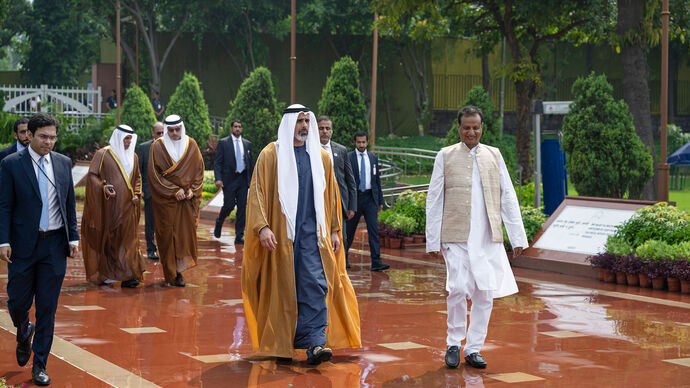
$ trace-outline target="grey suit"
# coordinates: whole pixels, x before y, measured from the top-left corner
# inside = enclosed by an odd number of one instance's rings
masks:
[[[350,210],[356,212],[357,208],[357,197],[355,180],[348,156],[347,150],[344,146],[332,141],[330,142],[333,158],[333,163],[334,171],[340,194],[343,213],[343,226],[347,218],[347,211]],[[341,225],[344,241],[346,241],[346,228]]]
[[[147,247],[147,253],[152,253],[157,251],[157,247],[154,238],[154,217],[151,198],[151,194],[147,178],[149,153],[150,148],[154,140],[152,139],[138,145],[135,151],[138,157],[139,169],[142,180],[142,189],[144,200],[145,226],[145,232]]]

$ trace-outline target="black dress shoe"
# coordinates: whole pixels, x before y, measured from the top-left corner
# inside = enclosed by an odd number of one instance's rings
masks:
[[[50,385],[51,381],[49,376],[46,372],[45,368],[35,365],[34,365],[32,369],[32,378],[34,383],[38,386],[45,386]]]
[[[159,257],[156,251],[152,251],[147,253],[147,257],[152,260],[159,260]]]
[[[348,261],[346,264],[346,269],[350,269],[351,267],[350,263]]]
[[[177,273],[177,275],[174,282],[174,286],[179,287],[185,287],[186,285],[185,279],[181,273]]]
[[[28,322],[28,333],[26,338],[22,341],[18,341],[16,349],[16,355],[17,361],[19,366],[23,366],[27,364],[31,356],[32,351],[31,349],[32,339],[35,332],[35,324]]]
[[[483,369],[487,367],[487,363],[483,358],[478,352],[476,352],[469,355],[465,356],[465,360],[467,364],[475,368],[479,369]]]
[[[382,263],[371,267],[371,271],[380,271],[391,268],[389,264]]]
[[[288,357],[276,357],[276,363],[285,364],[291,364],[292,362],[292,358]]]
[[[124,288],[135,288],[139,285],[139,281],[135,279],[130,279],[125,281],[124,280],[121,284],[121,287]]]
[[[332,357],[332,351],[327,348],[318,346],[316,347],[312,347],[307,350],[307,364],[312,365],[317,365],[323,362],[329,361]]]
[[[445,359],[446,365],[450,368],[457,368],[459,364],[460,360],[459,355],[459,347],[457,346],[452,346],[448,347],[445,355]]]
[[[236,239],[234,243],[238,245],[242,245],[244,244],[244,240],[242,236],[234,238]]]
[[[221,236],[221,231],[223,223],[222,221],[218,222],[220,221],[216,220],[214,231],[214,235],[216,238],[220,238]]]

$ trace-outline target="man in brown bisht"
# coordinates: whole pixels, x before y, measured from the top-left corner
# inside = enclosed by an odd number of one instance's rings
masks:
[[[149,151],[148,180],[154,211],[155,235],[166,282],[170,285],[185,287],[185,280],[181,273],[197,264],[197,239],[196,230],[199,220],[204,168],[202,156],[195,140],[186,135],[184,123],[179,115],[169,115],[164,122],[164,135],[153,143]]]
[[[109,140],[110,145],[100,149],[95,153],[88,172],[86,184],[86,195],[82,220],[82,249],[86,272],[87,280],[98,284],[122,281],[121,287],[136,288],[143,279],[144,262],[138,246],[137,227],[140,218],[141,180],[135,148],[137,136],[128,125],[118,125]]]
[[[296,349],[306,349],[308,364],[316,365],[332,358],[331,348],[361,347],[360,322],[356,295],[346,271],[344,250],[341,246],[342,236],[342,212],[337,183],[329,154],[320,145],[314,114],[305,106],[294,104],[285,110],[278,132],[278,141],[267,145],[258,157],[249,189],[242,274],[242,293],[246,318],[254,349],[264,354],[282,359],[293,358]]]

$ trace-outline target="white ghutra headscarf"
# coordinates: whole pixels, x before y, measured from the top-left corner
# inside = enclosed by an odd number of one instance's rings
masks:
[[[313,187],[315,212],[320,235],[325,240],[327,231],[325,217],[324,197],[325,187],[325,175],[321,154],[322,150],[319,139],[315,115],[307,108],[302,105],[294,104],[285,109],[278,131],[278,139],[276,143],[277,153],[277,162],[278,190],[281,209],[286,218],[288,238],[294,241],[296,217],[298,202],[298,174],[293,142],[296,122],[300,113],[306,113],[309,119],[309,130],[305,146],[310,159]],[[320,244],[323,239],[319,239]]]
[[[131,127],[127,125],[121,124],[116,127],[109,140],[110,148],[117,159],[123,168],[127,175],[127,179],[131,175],[134,165],[134,155],[136,146],[137,136]],[[125,150],[124,143],[125,137],[131,135],[132,139],[129,147]]]
[[[164,128],[163,143],[168,153],[174,162],[177,162],[183,155],[187,147],[189,140],[188,136],[186,135],[186,131],[184,123],[182,119],[179,115],[168,115],[164,121]],[[181,125],[181,136],[179,140],[172,140],[169,136],[167,129],[171,126],[177,126]]]

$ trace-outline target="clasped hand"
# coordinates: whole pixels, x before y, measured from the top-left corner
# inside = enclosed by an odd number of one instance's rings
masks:
[[[193,191],[190,189],[187,190],[187,193],[185,193],[184,189],[180,188],[176,193],[175,196],[176,200],[181,201],[187,199],[191,199],[194,195]]]

